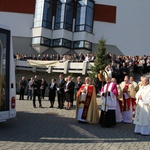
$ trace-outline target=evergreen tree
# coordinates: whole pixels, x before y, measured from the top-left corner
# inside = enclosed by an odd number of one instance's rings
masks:
[[[97,47],[97,51],[98,49],[96,56],[96,58],[94,62],[94,66],[91,65],[91,73],[90,71],[89,76],[93,79],[95,75],[99,73],[100,70],[103,70],[104,71],[106,66],[107,66],[109,61],[108,58],[106,51],[105,44],[106,40],[102,37],[99,41],[99,43]]]

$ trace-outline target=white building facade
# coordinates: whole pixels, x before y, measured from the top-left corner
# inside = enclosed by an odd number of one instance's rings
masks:
[[[12,30],[13,39],[14,47],[14,53],[31,54],[43,54],[45,53],[54,54],[81,53],[79,52],[87,53],[92,52],[92,53],[96,52],[96,46],[101,37],[104,37],[106,40],[106,47],[108,52],[119,55],[121,54],[128,55],[149,55],[150,44],[149,40],[150,36],[150,17],[149,19],[150,11],[149,7],[150,5],[150,1],[148,0],[143,1],[139,0],[94,0],[33,0],[20,0],[22,1],[14,0],[0,0],[0,23],[8,25]]]

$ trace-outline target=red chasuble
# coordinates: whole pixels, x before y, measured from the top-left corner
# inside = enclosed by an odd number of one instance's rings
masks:
[[[84,105],[82,116],[81,118],[86,120],[89,107],[91,101],[93,90],[93,86],[91,86],[89,85],[87,90],[87,94]]]

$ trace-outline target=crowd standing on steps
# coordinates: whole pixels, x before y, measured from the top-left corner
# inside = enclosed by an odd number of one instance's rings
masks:
[[[118,80],[120,76],[121,78],[122,76],[122,81],[124,77],[127,73],[129,76],[129,77],[133,75],[133,72],[142,74],[145,73],[150,73],[150,57],[149,55],[137,56],[139,55],[131,56],[125,56],[121,55],[117,56],[115,54],[107,53],[107,59],[108,59],[111,66],[111,69],[113,69],[113,77],[117,79],[117,82],[121,82]],[[94,62],[96,57],[96,55],[92,53],[83,54],[81,51],[79,54],[71,54],[67,55],[63,54],[46,54],[40,55],[22,54],[16,53],[13,57],[17,60],[27,61],[28,60],[33,60],[50,61],[59,61],[60,63],[63,62],[67,61],[76,62],[84,62],[82,61],[90,62]]]

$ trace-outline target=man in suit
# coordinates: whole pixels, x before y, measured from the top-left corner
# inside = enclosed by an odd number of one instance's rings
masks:
[[[39,107],[43,108],[42,107],[41,102],[40,91],[41,83],[38,79],[38,77],[36,74],[32,85],[33,87],[33,107],[36,108],[35,99],[36,101],[36,95],[38,97],[39,105]]]
[[[51,81],[51,83],[50,83],[48,88],[49,90],[49,100],[51,105],[50,108],[53,108],[54,106],[55,99],[56,93],[57,88],[56,79],[53,78]]]
[[[64,100],[64,87],[66,82],[65,81],[63,77],[63,74],[60,74],[59,77],[59,82],[57,88],[58,104],[58,109],[62,109],[63,108]]]

